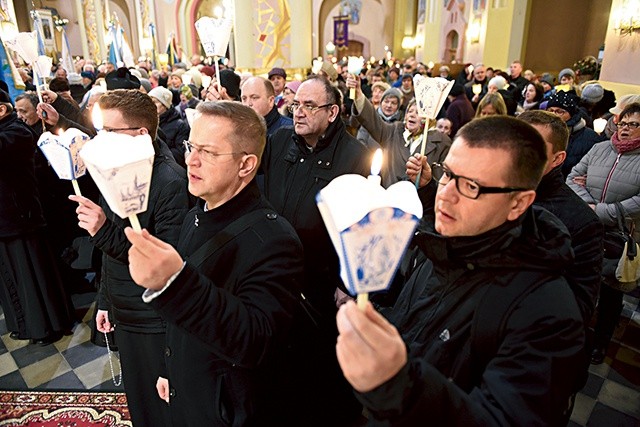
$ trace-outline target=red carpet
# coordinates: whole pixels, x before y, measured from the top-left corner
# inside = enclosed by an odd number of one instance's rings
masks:
[[[0,391],[0,427],[131,427],[131,422],[124,393],[59,392],[32,392]]]

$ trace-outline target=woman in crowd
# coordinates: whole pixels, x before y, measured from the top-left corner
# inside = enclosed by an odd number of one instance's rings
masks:
[[[543,87],[539,83],[531,82],[525,88],[523,96],[522,108],[526,111],[539,109],[540,103],[543,97],[544,93]]]
[[[606,228],[616,229],[619,213],[615,203],[621,203],[625,216],[625,222],[630,217],[635,228],[635,239],[640,238],[640,183],[640,104],[636,103],[629,105],[620,113],[617,132],[609,140],[596,144],[572,170],[567,179],[567,184],[586,202],[592,207]],[[597,321],[595,326],[594,345],[591,357],[591,363],[596,364],[602,363],[623,307],[623,294],[614,278],[604,276],[599,296]]]
[[[497,93],[489,93],[483,97],[477,107],[475,117],[482,117],[494,115],[507,115],[507,108],[505,103],[501,94],[496,92]]]

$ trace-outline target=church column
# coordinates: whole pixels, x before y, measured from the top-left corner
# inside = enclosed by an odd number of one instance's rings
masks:
[[[430,61],[435,62],[440,62],[440,49],[442,42],[442,29],[443,4],[442,0],[427,0],[425,5],[424,18],[424,24],[418,24],[418,31],[416,35],[420,39],[416,41],[419,47],[416,50],[416,59],[426,64]],[[418,11],[419,19],[421,11]],[[422,26],[422,31],[419,30]]]
[[[87,59],[90,58],[89,43],[88,45],[87,31],[85,25],[85,18],[82,4],[82,0],[75,0],[74,4],[75,8],[75,12],[77,19],[80,32],[80,36],[83,54],[83,58]]]
[[[483,59],[483,63],[489,66],[506,69],[513,60],[521,59],[524,53],[523,49],[525,41],[527,18],[530,7],[529,0],[513,1],[515,0],[491,0],[488,5],[487,16],[486,30]]]
[[[312,0],[290,0],[291,24],[290,32],[295,36],[291,38],[291,49],[290,66],[293,68],[309,68],[312,60],[312,34],[309,30],[312,26]]]

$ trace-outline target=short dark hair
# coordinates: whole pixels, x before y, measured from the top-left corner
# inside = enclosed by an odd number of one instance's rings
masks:
[[[338,105],[338,107],[342,108],[342,96],[338,88],[332,85],[328,79],[322,76],[312,75],[307,78],[304,82],[311,81],[316,81],[322,85],[326,96],[326,104],[333,104]]]
[[[54,77],[49,83],[49,89],[54,92],[61,92],[70,91],[70,86],[68,81],[66,78],[58,77]]]
[[[473,148],[482,148],[499,149],[509,152],[513,160],[513,166],[508,174],[509,185],[531,189],[535,189],[541,180],[547,160],[545,142],[537,130],[524,121],[508,116],[491,116],[475,119],[468,123],[459,130],[456,136],[456,140],[460,138],[464,139],[465,144]]]
[[[19,95],[15,98],[15,102],[25,99],[28,100],[36,109],[39,102],[39,99],[35,91],[28,91]]]
[[[157,133],[159,120],[156,107],[151,98],[146,94],[134,89],[117,89],[106,92],[98,101],[100,108],[104,110],[111,109],[118,110],[122,115],[127,125],[147,128],[152,139],[155,140]]]
[[[258,158],[259,165],[266,142],[266,123],[263,117],[259,116],[253,109],[240,103],[232,101],[209,101],[200,103],[196,108],[197,112],[205,116],[210,116],[226,118],[233,124],[233,139],[232,143],[237,143],[244,152],[251,154],[255,154]]]
[[[551,131],[551,139],[552,149],[554,154],[566,150],[570,133],[566,124],[558,115],[542,110],[531,110],[521,113],[518,118],[532,125],[538,125],[546,127]]]
[[[627,105],[620,114],[619,117],[619,121],[624,117],[630,115],[636,114],[636,113],[640,114],[640,103],[633,103],[628,105]]]

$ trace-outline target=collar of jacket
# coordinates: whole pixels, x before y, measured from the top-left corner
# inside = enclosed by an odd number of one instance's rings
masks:
[[[164,124],[165,123],[181,119],[181,117],[177,110],[172,106],[164,112],[159,116],[159,121]]]
[[[562,173],[562,164],[550,170],[547,174],[542,177],[541,181],[536,189],[536,199],[542,198],[546,195],[554,191],[565,182]]]
[[[384,121],[388,123],[392,123],[399,120],[401,112],[399,108],[398,109],[395,113],[390,116],[386,116],[383,112],[380,106],[376,110],[378,114]]]
[[[319,138],[315,147],[310,152],[303,137],[299,136],[295,131],[292,138],[293,142],[290,146],[287,154],[284,160],[294,163],[300,159],[312,154],[316,155],[318,166],[323,169],[329,169],[332,167],[336,149],[338,145],[338,141],[344,136],[346,129],[340,117],[337,117],[328,127],[324,135]]]
[[[267,129],[268,129],[279,120],[280,116],[280,114],[278,111],[274,103],[274,105],[267,115],[264,118],[266,122]]]
[[[478,236],[446,238],[434,230],[432,225],[422,225],[423,230],[416,235],[416,242],[428,258],[432,260],[437,271],[449,270],[453,268],[461,268],[465,270],[472,270],[478,267],[485,268],[523,268],[559,272],[573,260],[570,237],[566,227],[552,214],[543,208],[536,206],[531,206],[526,213],[514,221],[508,221],[501,225]]]

